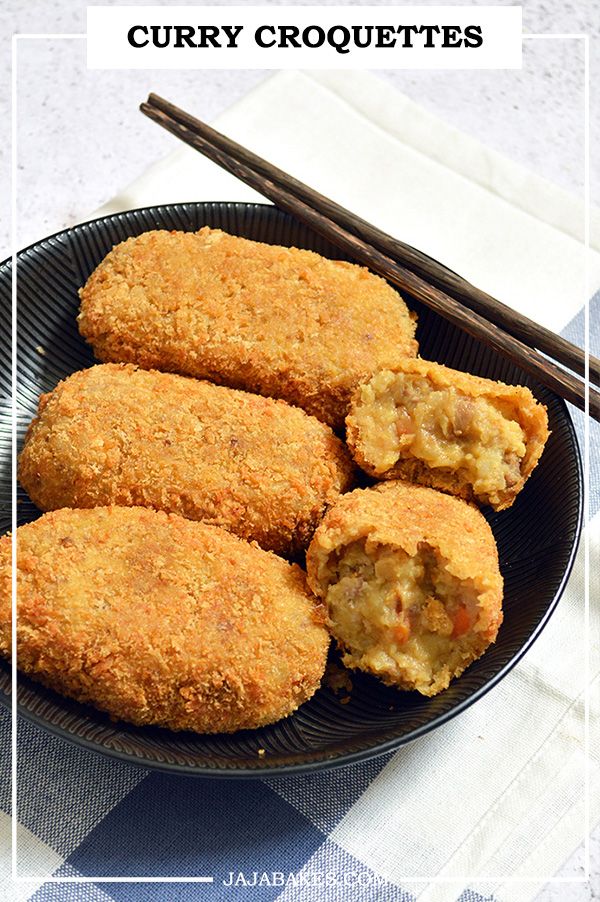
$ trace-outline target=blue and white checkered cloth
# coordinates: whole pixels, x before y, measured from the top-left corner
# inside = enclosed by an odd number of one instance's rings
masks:
[[[476,705],[445,726],[393,754],[339,770],[276,780],[233,781],[177,777],[140,769],[72,746],[28,723],[20,723],[18,738],[18,872],[31,883],[12,883],[10,876],[10,715],[0,709],[0,835],[4,835],[0,900],[47,902],[185,902],[246,899],[310,902],[476,899],[531,900],[583,839],[584,781],[582,633],[583,558],[580,554],[563,600],[544,633],[518,667]],[[407,241],[422,248],[483,287],[583,345],[583,260],[575,202],[442,124],[374,78],[360,73],[286,74],[275,76],[220,120],[221,128]],[[254,195],[182,147],[128,190],[108,210],[183,199],[252,199]],[[593,456],[590,501],[591,555],[596,567],[599,544],[600,471]],[[592,822],[600,818],[598,747],[593,735],[590,783]],[[136,883],[109,879],[145,876],[186,878],[212,876],[213,883],[170,882]],[[600,293],[590,305],[594,348],[600,350]],[[591,293],[600,287],[600,253],[591,251]],[[108,877],[108,882],[49,882],[49,877]],[[591,444],[598,448],[600,428],[592,423]],[[599,662],[593,658],[591,677],[598,686]],[[576,426],[581,440],[584,418],[575,411]],[[297,142],[287,143],[292,121]],[[196,198],[188,196],[191,183],[198,186]],[[338,147],[347,148],[347,157],[339,160]]]

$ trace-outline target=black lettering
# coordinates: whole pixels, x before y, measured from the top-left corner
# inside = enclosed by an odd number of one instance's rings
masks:
[[[408,49],[413,47],[412,35],[418,33],[418,26],[411,25],[413,26],[399,26],[396,30],[399,35],[403,37],[402,47]]]
[[[226,35],[228,40],[227,47],[232,48],[237,48],[237,39],[239,35],[243,30],[243,26],[223,26],[223,31]]]
[[[169,46],[170,42],[170,34],[172,26],[158,26],[154,25],[150,27],[152,38],[152,44],[158,48],[164,48]],[[160,37],[161,29],[163,30],[164,34],[163,38]]]
[[[302,41],[307,47],[314,48],[321,47],[325,41],[325,34],[323,29],[318,26],[307,26],[302,33]],[[310,35],[311,31],[316,33],[316,39],[311,40]]]
[[[348,29],[342,26],[334,26],[327,32],[327,40],[330,46],[332,46],[339,53],[349,53],[348,45],[351,37]],[[338,41],[335,36],[337,31],[342,33],[342,39]]]
[[[263,48],[269,48],[274,46],[276,42],[275,36],[275,28],[272,26],[260,26],[255,32],[255,41],[258,45]],[[273,35],[273,39],[270,43],[266,43],[262,33],[269,32]]]
[[[141,48],[147,46],[149,42],[147,36],[148,32],[148,28],[145,26],[137,25],[130,28],[128,32],[127,39],[129,44],[133,47],[137,48]],[[146,39],[142,42],[137,41],[134,33],[138,31],[142,32]]]
[[[352,30],[353,32],[353,39],[355,46],[362,49],[370,46],[372,37],[373,26],[353,26]],[[365,37],[361,39],[361,32],[366,31]]]
[[[442,47],[446,48],[459,47],[463,45],[463,40],[460,36],[461,32],[461,28],[458,26],[445,26],[442,26],[443,39]]]
[[[197,46],[193,39],[195,35],[195,29],[191,26],[175,26],[175,33],[176,37],[173,46],[176,48],[180,48],[184,46],[193,47]]]
[[[433,40],[433,34],[439,34],[440,30],[440,26],[430,25],[426,25],[418,27],[418,33],[425,33],[426,37],[426,40],[424,44],[424,48],[434,48],[435,44]]]
[[[216,26],[199,26],[198,30],[200,34],[197,46],[202,49],[207,49],[210,44],[215,48],[220,48],[221,44],[218,38],[220,29]]]
[[[280,26],[280,39],[279,37],[278,47],[283,48],[287,48],[289,45],[297,49],[301,48],[301,44],[298,39],[299,33],[299,28],[295,26]]]
[[[464,31],[464,38],[465,36],[464,45],[466,47],[472,47],[476,48],[481,46],[483,42],[482,30],[481,26],[471,26],[466,27]]]
[[[394,47],[396,43],[396,39],[394,35],[395,29],[390,26],[376,26],[377,38],[376,47]]]

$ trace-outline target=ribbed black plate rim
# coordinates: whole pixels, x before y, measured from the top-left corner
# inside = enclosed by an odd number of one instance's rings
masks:
[[[304,762],[287,764],[271,764],[268,758],[256,760],[256,766],[251,767],[192,765],[159,761],[103,746],[83,736],[79,736],[31,711],[18,701],[18,712],[20,716],[64,740],[92,752],[117,759],[131,765],[175,774],[228,779],[269,778],[314,772],[320,770],[341,767],[383,755],[423,736],[454,718],[481,698],[494,687],[511,671],[540,635],[558,604],[571,573],[580,537],[583,513],[582,492],[582,464],[574,428],[566,405],[562,400],[554,398],[553,404],[574,452],[572,461],[576,485],[577,519],[573,529],[569,554],[559,583],[538,622],[511,658],[493,675],[467,697],[446,711],[401,735],[395,736],[354,751],[337,753],[334,745],[329,754],[321,752],[319,757],[310,758],[316,752],[306,753]],[[293,223],[293,219],[270,205],[221,202],[191,202],[138,208],[87,221],[69,229],[59,231],[41,241],[34,242],[17,254],[20,258],[53,240],[67,239],[74,234],[86,229],[124,222],[126,217],[155,216],[160,219],[169,212],[179,212],[183,214],[191,210],[209,215],[212,208],[218,211],[230,210],[239,215],[254,213],[266,219],[280,217]],[[11,274],[12,262],[10,258],[0,264],[0,277]],[[0,702],[10,709],[11,697],[0,689]],[[6,673],[7,668],[4,663],[2,672]],[[301,226],[307,233],[311,231]],[[409,298],[409,306],[414,306]]]

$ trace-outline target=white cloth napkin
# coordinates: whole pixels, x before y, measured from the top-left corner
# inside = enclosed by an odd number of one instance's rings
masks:
[[[484,289],[554,330],[561,330],[600,286],[600,219],[594,210],[588,285],[584,276],[583,203],[438,120],[374,76],[359,72],[285,73],[275,74],[217,120],[216,127],[398,237],[426,251]],[[467,884],[506,902],[532,899],[583,839],[585,803],[583,554],[580,550],[573,575],[555,616],[527,656],[501,684],[467,712],[425,738],[399,751],[329,835],[331,840],[389,880],[414,892],[422,900],[449,900],[448,880],[456,880],[457,895]],[[157,203],[199,200],[257,200],[259,196],[188,148],[181,145],[98,212],[103,213]],[[591,824],[600,819],[600,744],[596,720],[592,720],[589,776]],[[592,573],[598,573],[600,519],[589,524]],[[598,701],[600,662],[594,653],[589,674],[595,709]],[[597,611],[593,611],[591,637],[598,637]],[[593,601],[599,585],[592,586]]]

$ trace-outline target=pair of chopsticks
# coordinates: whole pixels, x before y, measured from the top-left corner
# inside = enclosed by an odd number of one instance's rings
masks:
[[[554,392],[580,409],[585,411],[585,381],[577,377],[586,375],[586,364],[583,350],[488,295],[423,253],[392,237],[157,95],[151,94],[139,108],[144,114],[283,209],[307,224],[357,261],[385,278],[399,289],[408,293],[465,332],[478,339],[531,374]],[[589,415],[600,421],[600,392],[589,385]],[[600,359],[589,356],[588,379],[600,386]]]

